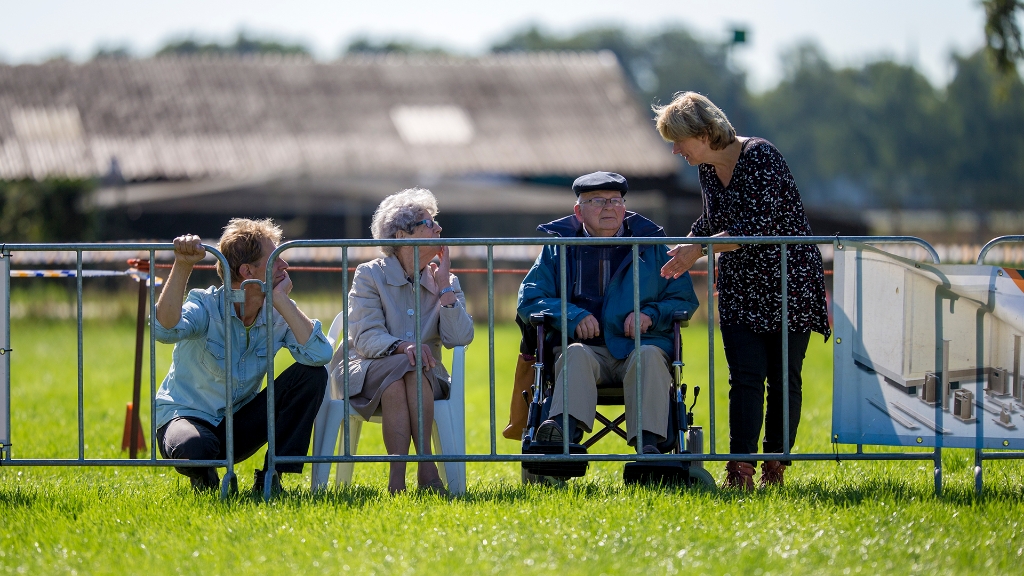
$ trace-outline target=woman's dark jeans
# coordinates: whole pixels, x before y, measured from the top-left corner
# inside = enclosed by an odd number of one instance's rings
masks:
[[[730,452],[736,454],[756,454],[763,421],[765,425],[763,453],[783,453],[783,409],[782,332],[759,334],[742,325],[721,326],[722,337],[730,373],[729,413],[730,435]],[[791,332],[789,338],[789,449],[794,445],[801,413],[802,399],[802,365],[809,340],[810,332]],[[767,409],[763,410],[765,403],[765,382],[767,378]]]

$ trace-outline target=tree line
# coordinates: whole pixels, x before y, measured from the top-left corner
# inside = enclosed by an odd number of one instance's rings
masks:
[[[705,42],[678,28],[641,36],[618,28],[593,29],[560,38],[531,27],[494,46],[493,51],[538,50],[609,50],[617,54],[642,106],[670,101],[675,91],[692,90],[708,96],[726,112],[740,134],[765,136],[780,148],[794,173],[808,205],[860,207],[967,209],[1024,208],[1024,86],[1016,73],[1002,74],[987,50],[952,57],[955,73],[947,86],[935,87],[913,66],[883,59],[857,67],[834,67],[817,46],[805,43],[784,54],[784,76],[777,86],[760,94],[748,90],[744,71],[730,62],[731,44]]]

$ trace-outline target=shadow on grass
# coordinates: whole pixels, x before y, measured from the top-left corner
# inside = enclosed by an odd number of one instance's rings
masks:
[[[620,479],[597,477],[583,477],[557,485],[542,485],[503,481],[470,484],[467,493],[452,499],[450,504],[464,506],[492,504],[548,506],[553,502],[560,506],[613,499],[678,500],[696,498],[700,500],[733,503],[741,501],[801,501],[813,505],[852,507],[878,502],[903,503],[933,501],[956,507],[966,507],[987,504],[1024,504],[1024,489],[1016,474],[991,474],[987,476],[983,494],[979,496],[974,493],[973,482],[947,480],[942,496],[935,497],[930,480],[922,481],[921,477],[875,477],[865,474],[839,475],[820,474],[796,479],[783,487],[746,492],[676,484],[624,485]],[[389,496],[383,484],[329,486],[315,493],[298,486],[273,497],[273,503],[292,507],[365,509],[400,501],[422,505],[447,505],[447,499],[432,493],[413,489],[398,497]],[[21,490],[0,490],[0,506],[29,506],[42,504],[35,494]],[[229,509],[263,505],[262,495],[255,495],[243,487],[238,494],[219,504]],[[218,493],[195,497],[219,503]],[[180,489],[182,496],[192,491],[183,483]]]
[[[0,488],[0,509],[10,509],[24,507],[32,507],[36,504],[37,496],[35,493],[28,493],[17,486],[11,489],[5,488]]]
[[[903,480],[866,478],[849,484],[839,484],[821,478],[791,484],[784,487],[761,490],[750,493],[737,490],[721,490],[700,485],[666,484],[631,485],[601,480],[576,479],[561,485],[528,485],[501,482],[470,487],[467,493],[452,499],[452,503],[462,505],[489,504],[546,504],[554,497],[564,504],[567,497],[571,501],[599,501],[617,498],[679,499],[692,497],[723,502],[734,502],[747,499],[770,499],[803,500],[809,503],[845,507],[851,507],[879,501],[906,503],[914,501],[935,500],[954,506],[972,506],[988,503],[1024,503],[1024,487],[1017,485],[986,485],[981,497],[975,494],[971,485],[947,485],[937,500],[929,486]],[[300,506],[331,506],[357,508],[377,505],[392,498],[382,487],[350,485],[312,493],[299,490],[288,492],[277,497],[288,504]],[[397,498],[408,498],[424,504],[430,503],[445,504],[445,498],[426,492],[414,490]],[[245,500],[260,502],[260,498],[252,497]]]
[[[549,505],[554,498],[563,506],[567,497],[570,502],[601,501],[622,497],[643,498],[678,497],[686,493],[702,493],[713,494],[715,491],[699,486],[689,487],[674,484],[638,486],[600,480],[577,479],[557,485],[521,484],[502,482],[471,486],[465,494],[450,499],[427,491],[414,489],[399,496],[391,496],[383,486],[348,485],[328,488],[313,493],[300,489],[290,490],[276,496],[274,500],[291,506],[306,507],[331,506],[349,508],[373,507],[393,500],[402,499],[423,504],[434,503],[440,505],[448,504],[468,506],[479,504],[520,505],[526,504]],[[229,506],[262,503],[261,497],[243,491],[224,503]]]
[[[936,497],[931,487],[899,479],[866,478],[853,483],[837,485],[824,479],[813,479],[778,489],[765,491],[765,496],[774,492],[784,498],[798,498],[814,503],[825,503],[842,507],[856,506],[872,502],[905,502],[929,500],[935,500],[955,506],[972,506],[989,502],[1008,503],[1024,503],[1024,488],[1020,485],[986,485],[980,496],[975,493],[973,485],[956,484],[944,486],[942,494]]]

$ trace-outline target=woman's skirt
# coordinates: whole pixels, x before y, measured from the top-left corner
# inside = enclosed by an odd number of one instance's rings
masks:
[[[415,366],[410,364],[407,356],[403,354],[398,354],[376,359],[369,363],[369,367],[364,377],[363,387],[359,394],[350,397],[351,406],[365,419],[369,420],[379,408],[382,395],[386,388],[393,383],[402,379],[407,373],[415,372]],[[445,399],[446,395],[443,386],[439,386],[434,374],[427,368],[423,374],[423,380],[429,383],[434,401]]]

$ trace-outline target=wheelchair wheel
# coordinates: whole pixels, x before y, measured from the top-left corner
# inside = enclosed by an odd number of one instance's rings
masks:
[[[695,466],[689,466],[689,485],[692,486],[706,488],[704,489],[716,490],[717,486],[714,478],[711,473],[704,468]]]

